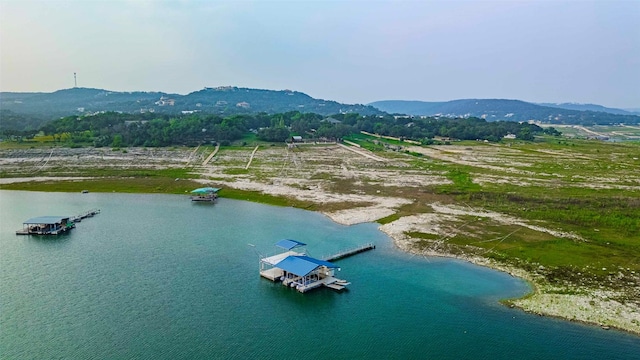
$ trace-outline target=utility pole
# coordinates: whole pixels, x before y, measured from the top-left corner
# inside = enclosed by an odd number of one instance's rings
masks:
[[[74,72],[74,87],[77,88],[77,81],[76,72]]]

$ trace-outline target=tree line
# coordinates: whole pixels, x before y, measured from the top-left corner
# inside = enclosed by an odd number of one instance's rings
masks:
[[[375,115],[363,116],[354,113],[333,115],[329,117],[317,114],[293,111],[285,113],[271,114],[264,113],[223,116],[208,114],[192,114],[176,116],[149,113],[137,114],[109,112],[88,116],[69,116],[49,122],[36,131],[52,136],[58,141],[66,141],[74,145],[84,145],[120,147],[136,146],[155,147],[178,145],[190,146],[199,144],[216,142],[225,145],[242,138],[253,131],[258,139],[271,142],[283,142],[295,135],[313,139],[339,139],[351,134],[363,131],[429,143],[436,137],[445,137],[463,140],[486,140],[494,142],[500,141],[506,134],[513,134],[523,140],[533,140],[535,135],[543,134],[560,135],[558,131],[552,128],[545,129],[533,124],[501,121],[490,122],[477,118],[456,119],[427,117],[423,118],[395,117],[391,115]]]

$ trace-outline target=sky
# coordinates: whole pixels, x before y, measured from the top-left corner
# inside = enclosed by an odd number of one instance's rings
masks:
[[[49,92],[73,87],[76,72],[78,86],[116,91],[156,91],[185,94],[207,87],[230,86],[277,90],[289,89],[306,93],[312,97],[352,104],[365,104],[380,100],[407,100],[440,101],[468,98],[493,98],[516,99],[532,102],[567,102],[590,103],[619,108],[640,108],[640,0],[562,1],[374,1],[220,1],[48,0],[0,0],[0,91]]]

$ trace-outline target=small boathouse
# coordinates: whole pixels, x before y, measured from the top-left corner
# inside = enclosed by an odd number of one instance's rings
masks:
[[[58,235],[66,232],[75,227],[75,223],[67,216],[42,216],[29,219],[23,223],[23,229],[16,231],[16,235]]]
[[[281,253],[268,257],[260,258],[260,275],[274,282],[281,281],[283,285],[294,288],[302,293],[321,286],[325,286],[337,290],[341,290],[351,283],[335,277],[335,270],[341,270],[338,266],[328,261],[318,259],[307,256],[303,249],[306,244],[295,240],[285,239],[276,243],[276,246],[282,249]]]
[[[222,189],[218,188],[208,187],[199,188],[191,191],[191,197],[190,197],[192,201],[206,201],[211,202],[215,201],[218,197],[218,192]]]

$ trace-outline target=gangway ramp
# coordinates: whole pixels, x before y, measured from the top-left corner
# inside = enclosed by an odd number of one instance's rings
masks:
[[[327,257],[322,260],[329,261],[333,261],[345,258],[356,254],[370,250],[375,249],[375,245],[372,243],[369,243],[353,248],[342,251],[335,254]]]

